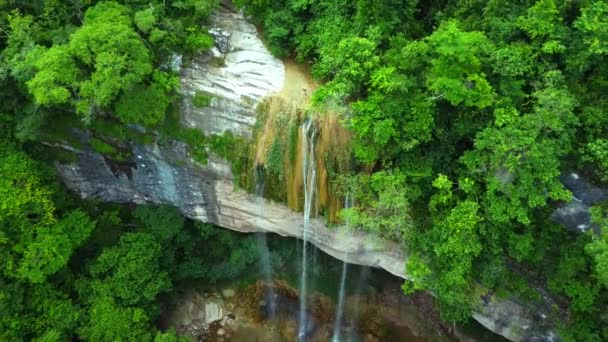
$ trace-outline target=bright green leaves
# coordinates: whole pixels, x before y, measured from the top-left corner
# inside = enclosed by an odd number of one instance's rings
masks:
[[[446,206],[451,203],[453,199],[453,195],[452,190],[453,184],[451,180],[445,175],[439,174],[436,179],[432,182],[432,186],[438,190],[431,198],[429,202],[429,208],[432,212],[436,212],[440,208]]]
[[[319,77],[332,77],[332,80],[320,89],[315,95],[316,101],[331,99],[342,101],[348,97],[360,94],[364,89],[369,80],[372,71],[379,67],[380,59],[376,52],[376,45],[372,40],[361,37],[347,37],[340,41],[331,54],[324,54],[320,62],[315,65],[313,72]]]
[[[361,162],[372,163],[379,158],[388,159],[403,151],[408,151],[419,144],[430,139],[430,132],[434,122],[431,102],[427,101],[421,96],[413,96],[404,102],[404,98],[408,93],[396,92],[392,94],[387,92],[377,91],[365,101],[359,101],[352,104],[353,115],[350,124],[357,137],[354,148],[355,154]]]
[[[42,176],[38,171],[39,166],[26,155],[7,146],[0,150],[0,270],[4,276],[40,283],[46,280],[47,276],[54,274],[66,265],[74,250],[87,240],[95,225],[88,216],[80,211],[72,211],[60,219],[55,217],[55,209],[51,196],[50,189],[45,186]]]
[[[377,64],[372,61],[367,64],[353,64],[353,71],[348,74],[357,76],[364,75],[359,81],[369,85],[367,97],[352,104],[353,115],[350,121],[351,127],[356,136],[354,151],[359,160],[365,163],[372,163],[377,160],[391,160],[402,154],[410,151],[432,139],[431,134],[436,122],[438,100],[444,99],[452,105],[479,108],[485,108],[493,104],[495,95],[492,87],[486,78],[484,70],[490,60],[489,53],[493,46],[483,33],[462,31],[456,21],[450,21],[443,24],[432,34],[423,40],[409,41],[397,37],[392,43],[392,48],[387,51],[384,60],[387,65]],[[369,59],[371,55],[366,53],[359,57]],[[338,72],[333,80],[343,79]],[[369,75],[365,72],[369,67],[373,68]],[[348,87],[343,87],[343,91],[353,91]],[[319,91],[324,94],[325,88]]]
[[[35,65],[38,72],[27,84],[37,103],[43,105],[59,105],[71,103],[75,105],[77,113],[89,119],[97,109],[107,109],[118,97],[121,93],[129,91],[144,80],[152,71],[152,62],[149,50],[132,27],[131,19],[126,8],[113,2],[99,4],[86,12],[84,25],[71,36],[68,45],[56,45],[45,51]],[[152,120],[145,117],[139,116],[130,121],[158,121],[158,112]]]
[[[57,224],[47,228],[39,228],[36,236],[32,243],[29,244],[24,252],[22,260],[18,272],[21,277],[35,283],[40,283],[44,281],[48,275],[53,274],[65,266],[68,262],[74,250],[86,241],[93,230],[95,225],[91,220],[88,215],[80,211],[73,211],[60,220]]]
[[[431,59],[431,67],[428,72],[427,79],[428,88],[454,105],[462,104],[473,107],[484,108],[492,104],[493,100],[493,89],[486,79],[482,69],[483,60],[492,48],[490,41],[480,32],[465,32],[460,29],[457,22],[451,21],[441,25],[438,30],[428,37],[427,41],[432,50]]]
[[[51,193],[49,189],[43,185],[42,175],[36,171],[39,165],[24,153],[13,149],[9,146],[0,147],[0,223],[6,225],[6,229],[23,229],[49,225],[56,221],[53,215],[54,207],[50,197]]]
[[[527,15],[519,17],[516,24],[532,38],[543,37],[547,37],[555,34],[557,22],[560,20],[559,16],[559,12],[554,0],[539,0],[527,10]]]
[[[143,308],[123,307],[117,304],[111,297],[104,296],[95,299],[88,310],[88,321],[86,325],[79,330],[79,334],[83,339],[93,341],[148,341],[152,339],[148,322],[149,318]]]
[[[157,21],[154,11],[155,10],[151,7],[140,11],[136,12],[134,17],[134,21],[138,29],[143,32],[146,33],[150,32],[154,27],[156,25]]]
[[[604,1],[591,1],[588,6],[582,9],[581,16],[575,21],[575,27],[582,32],[584,41],[591,53],[598,54],[608,54],[608,4]]]
[[[387,53],[388,65],[375,67],[369,76],[368,97],[352,103],[351,107],[353,115],[350,119],[350,126],[356,136],[354,150],[355,154],[360,161],[370,164],[377,160],[390,160],[401,153],[409,151],[422,143],[431,140],[431,131],[434,125],[434,102],[428,100],[420,88],[420,82],[411,67],[417,60],[412,58],[408,59],[409,63],[403,63],[398,47]],[[413,42],[412,47],[420,46]]]
[[[152,63],[150,53],[144,43],[133,29],[131,20],[127,13],[127,9],[115,3],[110,2],[99,4],[89,10],[85,16],[84,25],[72,35],[69,45],[71,52],[76,60],[93,70],[79,85],[79,95],[80,99],[77,104],[78,113],[86,116],[94,106],[104,108],[110,105],[120,92],[126,90],[143,81],[145,76],[152,72]]]
[[[93,280],[93,288],[98,295],[114,297],[120,303],[127,305],[135,305],[153,301],[158,294],[170,288],[171,282],[166,272],[159,270],[159,259],[161,255],[161,247],[152,235],[144,233],[128,233],[122,236],[118,245],[105,250],[91,267],[91,275],[97,280]]]
[[[591,270],[591,264],[589,258],[585,255],[585,251],[588,247],[584,249],[584,243],[588,241],[588,237],[578,237],[576,242],[569,245],[570,248],[564,249],[561,253],[557,266],[548,283],[550,289],[556,292],[560,292],[568,297],[571,302],[570,308],[571,312],[580,313],[586,312],[590,313],[593,309],[595,300],[597,299],[600,289],[597,283],[590,281],[589,274]]]
[[[4,79],[9,75],[21,82],[28,80],[34,72],[33,65],[40,53],[41,48],[35,44],[35,37],[40,34],[40,28],[32,16],[24,16],[15,11],[7,16],[9,31],[5,46],[0,54],[2,63],[0,63],[0,80]]]
[[[532,44],[538,47],[540,51],[547,55],[559,55],[565,52],[567,48],[562,42],[567,28],[563,24],[563,17],[560,13],[560,8],[556,5],[565,6],[552,0],[539,0],[527,10],[526,15],[519,16],[516,22],[517,26],[526,33],[532,40]]]
[[[566,140],[572,133],[577,122],[573,112],[578,103],[573,95],[566,86],[565,79],[560,71],[550,71],[545,74],[544,80],[545,84],[543,88],[533,93],[537,101],[534,110],[535,115],[529,120],[530,124],[546,133],[550,132],[559,135],[564,134],[560,140]]]
[[[443,207],[443,211],[434,213],[432,225],[428,231],[420,232],[424,255],[415,255],[407,261],[407,271],[414,281],[413,289],[405,286],[404,290],[428,289],[436,294],[442,309],[442,318],[446,320],[466,320],[469,316],[474,301],[471,292],[473,260],[481,253],[483,246],[478,231],[480,222],[484,219],[479,215],[480,208],[477,203],[469,200],[462,200],[453,207]],[[451,194],[450,189],[452,184],[447,177],[440,175],[433,183],[439,191],[432,206],[436,208],[439,202],[447,203],[451,201]]]
[[[599,206],[592,208],[592,221],[600,227],[601,234],[593,234],[593,241],[585,246],[585,252],[592,257],[594,265],[594,273],[597,278],[604,287],[608,289],[608,216],[606,213],[606,208]]]
[[[177,335],[175,331],[175,330],[172,328],[167,331],[163,332],[157,332],[156,336],[154,338],[154,342],[190,342],[193,340],[189,337],[185,336]]]
[[[0,279],[0,310],[2,314],[0,318],[0,338],[4,341],[16,341],[25,339],[32,340],[32,337],[38,337],[37,341],[60,341],[69,340],[81,317],[80,308],[76,306],[69,297],[49,283],[33,285],[21,282],[6,282]]]
[[[479,207],[477,203],[468,200],[460,202],[452,209],[447,217],[438,223],[439,228],[437,238],[442,242],[435,247],[434,251],[439,258],[458,258],[460,262],[468,262],[468,268],[471,267],[473,258],[479,254],[481,250],[481,245],[476,232],[477,224],[481,221],[481,217],[478,215]]]
[[[80,72],[67,46],[59,45],[46,50],[34,64],[38,71],[33,79],[27,82],[28,87],[36,102],[41,105],[58,105],[68,103],[73,96],[77,88],[77,82],[80,76]]]
[[[219,2],[218,0],[179,0],[171,2],[171,6],[175,8],[180,10],[181,12],[191,14],[193,22],[197,22],[208,16],[214,8],[216,8]]]
[[[153,73],[155,60],[161,60],[177,50],[192,54],[208,49],[213,45],[213,40],[194,19],[207,15],[216,1],[178,1],[171,3],[171,8],[150,5],[133,14],[130,8],[115,2],[101,2],[86,11],[83,25],[72,34],[66,44],[56,44],[45,50],[38,48],[40,56],[34,64],[36,72],[26,84],[37,105],[73,107],[77,113],[87,121],[91,121],[97,113],[106,113],[114,109],[118,118],[125,124],[142,124],[146,126],[154,126],[162,120],[169,105],[173,100],[177,85],[158,84],[160,72]],[[169,19],[169,15],[176,15],[182,12],[190,14],[179,19]],[[147,36],[148,44],[141,36]],[[164,75],[163,79],[171,78]]]
[[[431,281],[432,271],[422,258],[420,254],[414,253],[409,255],[406,264],[406,273],[410,279],[414,279],[411,281],[407,281],[403,284],[402,288],[403,292],[407,295],[415,293],[416,291],[423,290],[427,288],[429,282]]]
[[[608,139],[597,139],[589,143],[588,143],[583,151],[583,161],[590,163],[594,166],[590,169],[592,169],[594,174],[601,180],[608,183]]]
[[[425,39],[408,43],[402,49],[399,55],[389,51],[388,56],[394,60],[401,56],[400,67],[414,79],[422,76],[426,87],[432,94],[428,97],[433,100],[444,99],[453,105],[462,105],[470,107],[484,108],[490,106],[494,100],[493,88],[487,80],[484,70],[487,66],[490,52],[494,47],[482,32],[468,32],[461,30],[458,21],[449,21],[444,23],[435,31]]]
[[[36,171],[39,166],[24,153],[11,149],[9,145],[0,148],[0,269],[5,276],[19,277],[17,270],[20,264],[20,259],[37,235],[38,230],[46,229],[56,223],[50,189],[44,186],[42,175]],[[45,258],[42,262],[48,262]]]
[[[36,317],[32,325],[36,327],[37,335],[41,336],[40,341],[48,341],[67,340],[71,336],[81,317],[81,309],[64,293],[50,284],[45,283],[39,285],[31,286],[25,296],[25,304],[36,312]]]
[[[497,109],[495,113],[497,127],[489,127],[477,134],[474,150],[466,152],[462,159],[472,175],[481,176],[486,185],[485,206],[491,220],[504,223],[514,219],[523,224],[530,224],[529,210],[545,205],[548,199],[561,200],[569,200],[569,194],[558,180],[562,156],[570,150],[570,138],[576,121],[572,112],[576,103],[565,87],[556,82],[557,75],[549,74],[547,78],[547,86],[535,93],[537,101],[533,114],[519,115],[513,108]]]
[[[213,39],[210,35],[205,33],[199,32],[197,27],[193,27],[186,30],[187,34],[184,42],[184,46],[185,50],[191,53],[195,53],[200,51],[204,51],[212,47],[213,47]]]
[[[597,238],[599,239],[590,244],[586,246],[585,250],[588,254],[592,256],[595,264],[594,267],[596,276],[601,283],[604,287],[608,287],[608,241],[604,238]]]
[[[547,197],[555,199],[568,199],[568,194],[558,180],[561,152],[559,146],[552,140],[545,139],[539,132],[530,131],[523,127],[521,121],[514,125],[501,128],[487,129],[477,135],[474,151],[466,153],[463,160],[469,169],[475,174],[483,174],[487,185],[486,196],[486,207],[491,218],[498,222],[507,222],[511,219],[515,219],[524,224],[529,224],[528,210],[546,204]]]
[[[139,85],[134,87],[132,91],[123,94],[115,105],[115,112],[122,122],[127,123],[140,123],[146,126],[153,126],[160,122],[164,117],[171,100],[166,91],[157,84],[154,83],[147,86]]]
[[[404,241],[408,236],[412,227],[412,220],[410,216],[410,205],[411,197],[415,191],[408,191],[405,182],[406,178],[404,174],[397,172],[378,172],[370,176],[362,175],[345,181],[345,195],[355,199],[357,206],[349,209],[341,210],[341,216],[352,228],[359,228],[396,241]]]

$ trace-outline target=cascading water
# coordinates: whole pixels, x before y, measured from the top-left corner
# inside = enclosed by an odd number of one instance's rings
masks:
[[[342,323],[344,310],[345,288],[346,279],[348,268],[348,254],[346,254],[343,264],[341,276],[336,316],[334,324],[334,328],[332,340],[334,342],[339,342],[341,338]],[[347,209],[352,207],[352,202],[351,197],[347,195],[345,199],[345,203],[344,208]],[[348,227],[348,222],[346,222],[347,226],[347,231],[350,232],[350,227]]]
[[[358,316],[363,288],[369,276],[370,272],[370,267],[362,267],[360,270],[359,277],[353,293],[354,301],[351,310],[353,317],[350,323],[350,328],[353,332],[356,330],[359,322]],[[351,337],[348,341],[352,341]]]
[[[275,317],[276,311],[276,305],[273,285],[272,268],[270,254],[267,242],[266,234],[262,233],[257,233],[256,239],[260,256],[260,267],[266,286],[264,295],[266,306],[266,311],[267,318],[271,319]],[[254,171],[256,183],[256,201],[258,213],[257,214],[258,219],[262,218],[264,214],[264,201],[263,197],[264,193],[264,178],[261,170],[257,168]]]
[[[316,165],[314,153],[314,145],[316,132],[312,119],[307,119],[301,128],[303,164],[302,171],[303,175],[304,199],[304,215],[303,234],[302,263],[300,282],[300,291],[299,326],[298,337],[300,341],[305,341],[308,333],[307,311],[306,307],[307,293],[307,244],[310,220],[313,201],[315,195],[316,179]]]

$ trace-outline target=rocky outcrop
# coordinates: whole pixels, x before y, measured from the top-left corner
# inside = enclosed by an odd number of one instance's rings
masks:
[[[127,173],[119,171],[101,156],[93,152],[80,151],[78,162],[66,165],[58,164],[57,168],[66,185],[84,198],[97,198],[107,202],[144,204],[149,203],[168,204],[176,206],[187,216],[193,219],[213,223],[221,227],[241,232],[264,232],[299,238],[303,235],[303,216],[278,203],[265,202],[261,212],[255,196],[234,188],[228,165],[220,160],[213,160],[205,167],[199,166],[187,156],[185,148],[177,143],[172,146],[163,148],[156,145],[142,146],[133,146],[135,162]],[[309,228],[308,239],[313,244],[335,258],[358,264],[381,268],[403,279],[408,279],[405,264],[407,258],[401,247],[397,244],[360,231],[348,232],[342,227],[328,228],[322,219],[312,219]],[[523,305],[513,301],[500,300],[488,295],[474,318],[493,331],[515,341],[532,339],[551,340],[551,333],[547,332],[547,314],[542,310]]]
[[[183,143],[175,142],[168,146],[148,145],[132,145],[133,158],[131,163],[117,165],[89,149],[77,151],[78,161],[71,164],[57,164],[57,168],[66,185],[84,198],[97,198],[103,201],[119,203],[145,203],[170,204],[180,209],[186,216],[240,232],[269,232],[301,239],[303,231],[303,219],[301,214],[293,212],[281,204],[266,202],[261,216],[258,202],[254,196],[233,187],[229,164],[212,156],[204,167],[191,160]],[[267,51],[256,34],[255,28],[240,15],[221,10],[215,17],[214,22],[217,26],[211,32],[218,42],[214,54],[194,61],[181,71],[184,96],[182,119],[186,125],[199,128],[207,134],[220,133],[228,130],[246,137],[251,136],[251,127],[255,122],[255,107],[262,98],[280,89],[283,85],[284,65]],[[381,268],[401,278],[408,279],[405,267],[406,256],[401,247],[393,242],[384,240],[363,232],[346,232],[343,228],[328,228],[322,219],[313,219],[309,227],[308,239],[317,247],[336,258],[354,263]],[[482,302],[474,317],[486,327],[512,340],[553,340],[545,314],[534,308],[488,296]],[[209,107],[196,109],[191,105],[191,98],[197,91],[213,96]]]
[[[591,219],[590,208],[594,205],[603,202],[608,201],[608,191],[594,186],[576,172],[571,172],[561,176],[560,179],[566,188],[572,192],[572,200],[562,205],[555,210],[551,217],[556,222],[560,223],[570,230],[580,232],[585,232],[592,228],[599,228],[591,223]]]
[[[271,93],[278,91],[283,87],[284,73],[283,63],[269,53],[260,39],[254,26],[246,21],[242,15],[225,10],[219,10],[212,20],[213,27],[208,31],[215,39],[215,46],[211,52],[193,60],[181,73],[183,99],[182,108],[182,118],[185,125],[201,129],[207,134],[220,134],[227,130],[246,137],[251,133],[250,127],[255,123],[256,118],[255,105],[264,97]],[[197,92],[211,97],[210,106],[198,108],[192,105],[192,98]]]

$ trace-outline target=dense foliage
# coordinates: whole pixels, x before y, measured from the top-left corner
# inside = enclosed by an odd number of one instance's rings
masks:
[[[236,277],[253,268],[258,257],[253,238],[245,237],[208,225],[187,220],[175,209],[167,207],[125,207],[80,200],[60,186],[50,161],[75,158],[67,151],[43,145],[69,144],[79,149],[83,142],[71,133],[72,129],[88,130],[92,135],[88,143],[95,150],[116,161],[126,160],[132,156],[125,144],[130,141],[148,142],[155,137],[130,128],[129,123],[161,130],[161,138],[173,137],[194,142],[201,134],[176,130],[174,117],[165,117],[175,99],[179,83],[175,71],[168,66],[173,53],[182,53],[187,56],[209,48],[213,41],[202,25],[217,1],[79,1],[40,0],[36,1],[0,1],[0,25],[2,29],[0,63],[0,174],[0,341],[66,341],[73,340],[110,341],[180,341],[173,331],[160,332],[156,327],[162,306],[174,301],[172,291],[186,281],[197,281],[207,285]],[[203,148],[192,145],[194,153]]]
[[[561,321],[560,335],[567,340],[590,341],[608,339],[608,211],[603,203],[592,210],[596,230],[585,234],[569,232],[548,220],[554,204],[572,198],[557,177],[574,168],[601,186],[608,186],[608,2],[604,0],[491,0],[451,1],[237,0],[238,4],[263,26],[266,42],[274,54],[311,64],[312,73],[323,84],[312,97],[317,110],[342,107],[343,122],[353,134],[355,175],[346,175],[341,183],[357,205],[342,214],[352,225],[401,242],[411,255],[406,270],[416,281],[403,285],[406,292],[425,288],[436,295],[445,320],[466,320],[479,301],[481,287],[500,297],[518,296],[533,302],[547,289],[552,297],[554,320]],[[249,267],[257,253],[252,240],[183,219],[174,208],[118,207],[76,200],[58,184],[48,160],[69,161],[74,155],[56,148],[59,144],[80,148],[84,141],[73,130],[88,131],[88,146],[116,163],[130,160],[129,141],[165,143],[172,138],[184,141],[194,159],[205,164],[208,149],[233,162],[235,177],[248,177],[246,142],[232,135],[205,137],[199,130],[182,128],[175,114],[179,83],[173,64],[174,53],[186,59],[213,46],[204,24],[218,0],[45,0],[0,2],[0,219],[0,340],[177,340],[173,332],[158,332],[153,323],[160,314],[159,301],[182,281],[201,280],[211,283],[237,276]],[[283,177],[281,143],[272,144],[270,173]],[[205,108],[212,100],[208,94],[197,93],[192,105]]]
[[[0,276],[0,338],[6,341],[35,339],[52,341],[67,340],[77,337],[86,340],[146,340],[175,338],[174,332],[161,333],[155,329],[153,323],[160,313],[159,296],[168,294],[173,287],[186,280],[196,280],[211,284],[226,279],[232,279],[253,266],[258,257],[253,238],[237,237],[235,233],[205,224],[186,221],[176,209],[165,207],[146,207],[128,208],[81,201],[63,192],[54,178],[52,170],[35,161],[27,154],[5,141],[1,161],[0,242],[2,246]]]
[[[343,216],[359,227],[402,241],[412,255],[406,270],[417,281],[404,287],[408,291],[421,288],[435,292],[446,320],[464,320],[477,302],[478,283],[499,293],[513,293],[534,299],[541,297],[532,287],[547,287],[556,299],[556,318],[571,317],[563,323],[562,334],[565,338],[584,341],[608,339],[606,315],[608,292],[605,281],[606,237],[566,232],[548,220],[552,204],[572,198],[558,178],[562,172],[575,168],[601,185],[606,185],[608,135],[607,68],[608,1],[600,0],[564,1],[545,0],[507,1],[500,0],[482,1],[312,1],[290,0],[273,1],[241,0],[240,5],[264,26],[265,39],[274,53],[311,63],[313,75],[324,82],[313,97],[320,111],[340,105],[345,108],[344,122],[354,132],[354,151],[362,170],[374,170],[374,174],[358,176],[358,207],[346,211]]]

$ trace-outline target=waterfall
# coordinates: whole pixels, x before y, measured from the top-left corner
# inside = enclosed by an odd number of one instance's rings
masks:
[[[266,314],[268,319],[274,318],[276,313],[276,305],[273,285],[272,268],[270,254],[267,243],[267,237],[265,233],[257,233],[256,238],[257,244],[260,255],[260,268],[266,286],[265,289],[264,298],[266,305]],[[256,167],[254,171],[254,174],[256,182],[256,202],[258,211],[257,216],[258,220],[264,217],[264,201],[263,197],[264,193],[264,178],[261,170]]]
[[[366,280],[369,276],[370,268],[366,266],[364,266],[360,269],[359,278],[355,287],[353,294],[354,301],[352,309],[352,314],[353,318],[350,323],[350,329],[355,332],[359,323],[359,316],[358,314],[360,309],[361,295],[363,291],[363,287],[366,282]],[[354,341],[352,336],[347,339],[347,341]]]
[[[334,328],[332,342],[339,342],[341,339],[341,332],[344,309],[345,289],[345,285],[348,267],[348,254],[346,254],[344,259],[343,264],[340,283],[338,302],[336,312],[336,316],[334,324]],[[352,201],[348,195],[347,195],[345,199],[345,203],[344,208],[347,209],[352,207]],[[348,222],[346,222],[347,225],[347,229],[350,233],[350,227],[348,227]]]
[[[306,305],[307,301],[307,245],[309,226],[313,201],[315,195],[316,167],[314,152],[314,144],[316,132],[312,119],[308,119],[301,127],[301,135],[303,140],[301,145],[303,158],[302,170],[303,176],[304,196],[304,211],[302,263],[300,282],[300,291],[299,326],[298,337],[300,341],[305,341],[307,336],[308,328]]]

